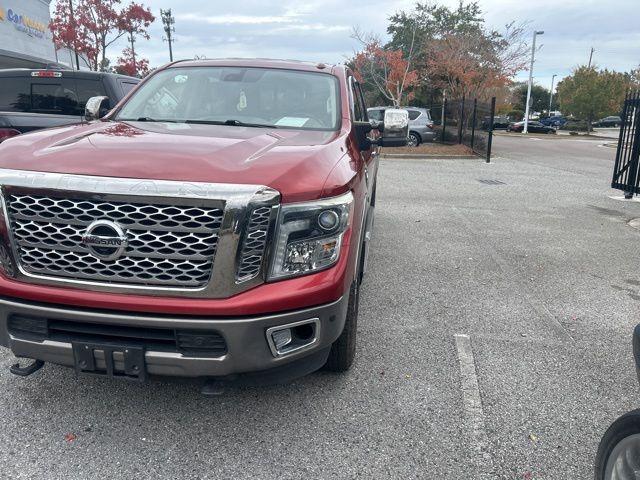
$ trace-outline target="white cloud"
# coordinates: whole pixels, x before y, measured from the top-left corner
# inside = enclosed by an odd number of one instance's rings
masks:
[[[204,16],[192,13],[180,14],[176,16],[176,20],[199,22],[205,22],[212,25],[232,25],[236,24],[245,25],[254,25],[271,24],[297,22],[299,19],[292,15],[270,16],[234,15],[230,14],[210,16]]]

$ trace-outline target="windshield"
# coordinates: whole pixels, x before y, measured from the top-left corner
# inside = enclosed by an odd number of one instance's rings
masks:
[[[224,67],[195,67],[191,68],[172,68],[159,72],[147,81],[122,108],[116,116],[116,120],[223,124],[256,127],[291,128],[317,130],[336,130],[338,126],[338,85],[335,77],[328,74],[277,69]]]

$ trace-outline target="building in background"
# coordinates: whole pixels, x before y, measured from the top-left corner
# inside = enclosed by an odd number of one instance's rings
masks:
[[[0,0],[0,69],[7,68],[45,68],[49,66],[64,66],[75,69],[75,54],[67,48],[56,51],[53,42],[52,35],[48,27],[50,20],[50,6],[51,0]],[[89,69],[87,60],[80,56],[80,69]]]
[[[56,64],[56,52],[48,26],[50,19],[50,0],[0,0],[0,68],[42,68],[52,64]]]

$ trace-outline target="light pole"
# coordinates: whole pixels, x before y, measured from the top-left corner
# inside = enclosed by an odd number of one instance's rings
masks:
[[[554,80],[557,75],[555,74],[553,74],[552,78],[550,94],[549,106],[549,110],[548,111],[549,117],[551,116],[551,112],[553,96]]]
[[[533,37],[530,68],[527,95],[526,101],[525,112],[524,126],[523,133],[528,133],[528,127],[530,107],[530,99],[532,86],[533,72],[534,60],[535,56],[536,36],[544,34],[544,31],[533,31]]]

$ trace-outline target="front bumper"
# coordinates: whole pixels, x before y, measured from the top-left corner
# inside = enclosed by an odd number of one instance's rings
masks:
[[[145,350],[146,372],[150,375],[189,377],[222,377],[269,370],[274,371],[296,371],[304,374],[317,369],[328,353],[330,346],[343,331],[349,295],[345,295],[337,301],[320,306],[270,315],[225,318],[213,317],[175,316],[130,313],[74,308],[0,298],[0,345],[10,348],[16,356],[36,359],[71,367],[75,366],[72,343],[47,339],[38,341],[10,333],[8,326],[10,316],[17,315],[45,318],[60,321],[147,328],[187,329],[195,331],[217,331],[225,338],[228,353],[218,357],[186,356],[178,352]],[[320,325],[318,338],[313,345],[303,351],[295,352],[285,356],[275,357],[270,350],[266,335],[267,328],[315,318],[319,319]],[[123,358],[114,357],[114,369],[124,369]],[[298,368],[313,359],[312,369]]]

